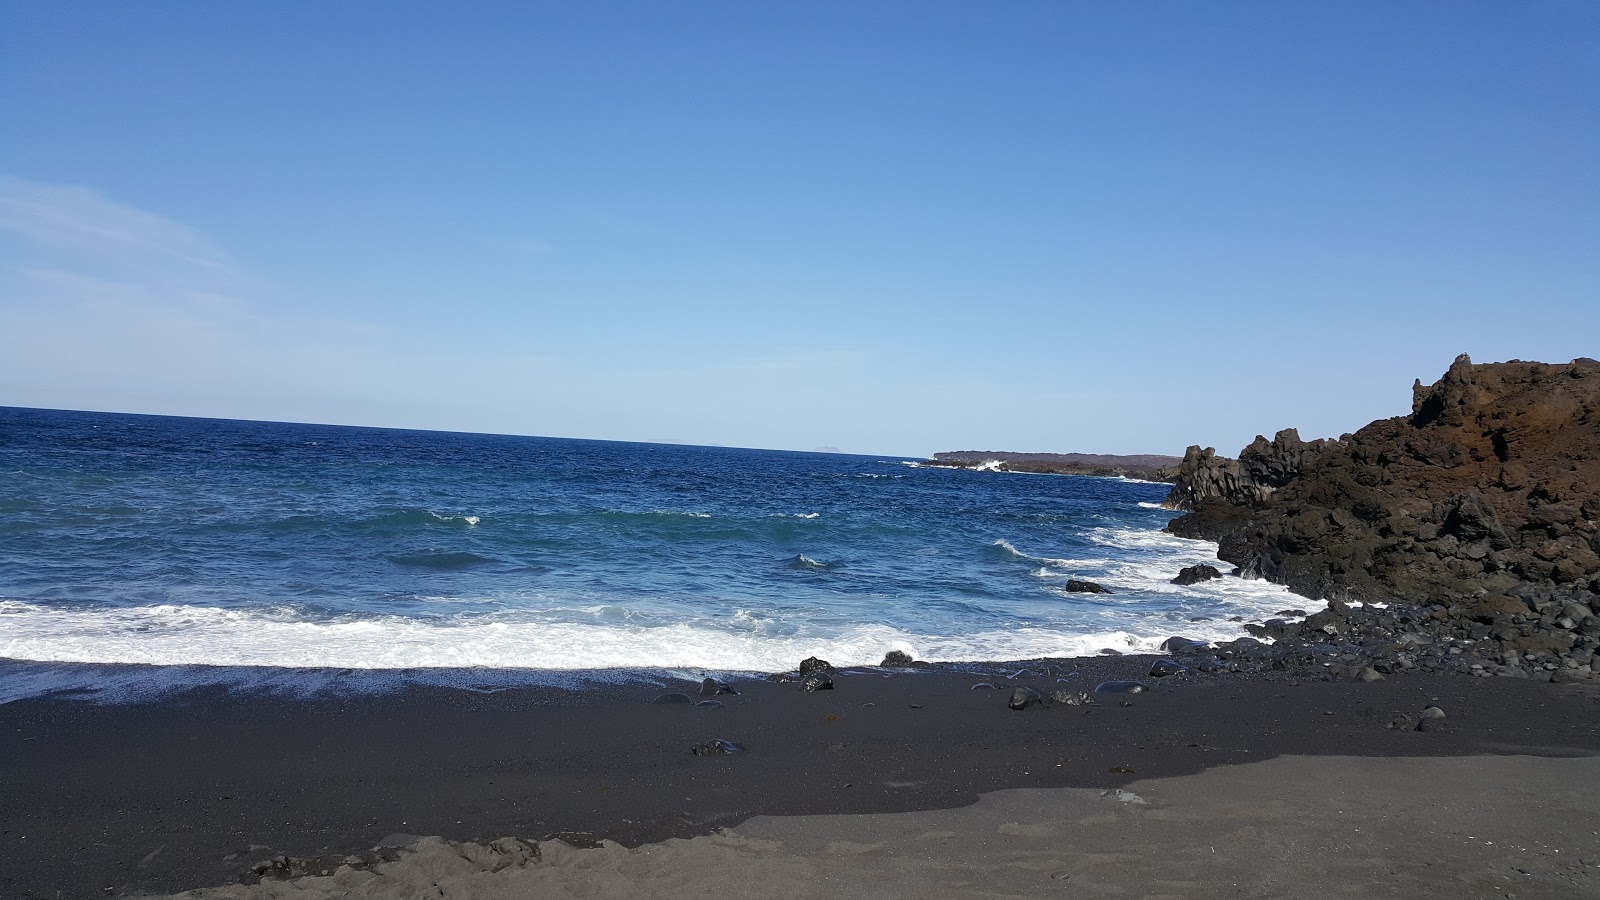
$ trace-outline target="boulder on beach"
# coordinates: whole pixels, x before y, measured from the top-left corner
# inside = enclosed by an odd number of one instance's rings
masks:
[[[910,667],[914,662],[913,656],[903,651],[897,650],[891,650],[885,656],[883,660],[880,664],[881,667]]]
[[[1149,676],[1159,678],[1181,674],[1188,671],[1187,667],[1172,660],[1166,659],[1159,659],[1154,661],[1149,672]]]
[[[1028,686],[1020,686],[1014,689],[1008,701],[1009,708],[1016,710],[1021,710],[1041,702],[1042,698],[1038,692]]]
[[[834,671],[833,666],[828,662],[813,656],[802,660],[799,666],[799,674],[803,676],[817,671],[831,673]]]
[[[703,696],[714,696],[724,694],[737,695],[739,692],[731,686],[708,676],[702,681],[699,692]]]
[[[1162,651],[1175,654],[1200,651],[1211,647],[1208,642],[1177,636],[1171,636],[1159,646]]]

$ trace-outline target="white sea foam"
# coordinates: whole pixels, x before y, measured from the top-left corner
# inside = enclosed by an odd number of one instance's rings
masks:
[[[811,513],[774,514],[768,518],[791,518],[807,520],[816,519],[820,517],[820,513],[813,512]]]
[[[1151,509],[1168,509],[1161,503],[1154,503],[1145,501],[1141,501],[1137,504],[1140,508]]]
[[[480,516],[470,515],[446,515],[431,511],[428,511],[430,516],[439,521],[444,522],[461,522],[469,526],[477,526],[481,521]]]
[[[745,611],[729,620],[651,624],[599,614],[582,623],[523,612],[505,619],[482,617],[420,620],[393,616],[341,621],[304,621],[287,608],[240,611],[200,606],[163,605],[112,609],[66,609],[17,601],[0,601],[0,658],[62,663],[120,663],[145,665],[362,669],[668,670],[785,671],[805,656],[818,655],[840,665],[876,664],[888,649],[902,649],[923,660],[948,661],[1091,655],[1106,646],[1126,651],[1153,650],[1175,631],[1205,639],[1226,639],[1240,635],[1238,625],[1222,622],[1178,625],[1170,615],[1111,607],[1072,626],[1029,626],[945,635],[923,635],[879,624],[820,626],[765,618]]]

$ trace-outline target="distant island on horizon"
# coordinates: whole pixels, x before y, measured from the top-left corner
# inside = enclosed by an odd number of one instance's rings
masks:
[[[937,452],[923,465],[989,471],[1122,477],[1155,482],[1174,483],[1183,458],[1179,456],[1150,454],[1121,455],[1105,454],[992,451],[968,451]]]

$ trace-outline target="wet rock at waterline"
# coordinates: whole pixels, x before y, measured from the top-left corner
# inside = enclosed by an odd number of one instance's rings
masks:
[[[702,681],[699,693],[703,696],[714,696],[724,694],[737,695],[739,692],[731,686],[713,678],[707,677]]]
[[[1213,566],[1202,564],[1182,568],[1177,576],[1171,580],[1171,584],[1186,586],[1209,580],[1223,577],[1221,572]]]
[[[1064,586],[1064,591],[1077,593],[1108,594],[1114,593],[1101,585],[1091,581],[1075,579],[1069,579]]]

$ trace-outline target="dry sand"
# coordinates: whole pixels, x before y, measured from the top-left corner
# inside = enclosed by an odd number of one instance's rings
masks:
[[[558,841],[501,843],[495,848],[423,838],[393,861],[316,877],[199,890],[177,895],[185,900],[237,900],[349,898],[590,898],[701,897],[739,898],[1116,897],[1159,898],[1316,897],[1320,898],[1449,897],[1583,898],[1600,896],[1600,758],[1494,757],[1442,759],[1283,757],[1260,763],[1217,768],[1195,775],[1135,782],[1120,790],[1032,789],[997,791],[964,808],[913,813],[758,818],[712,835],[626,848],[610,842],[582,850]]]

